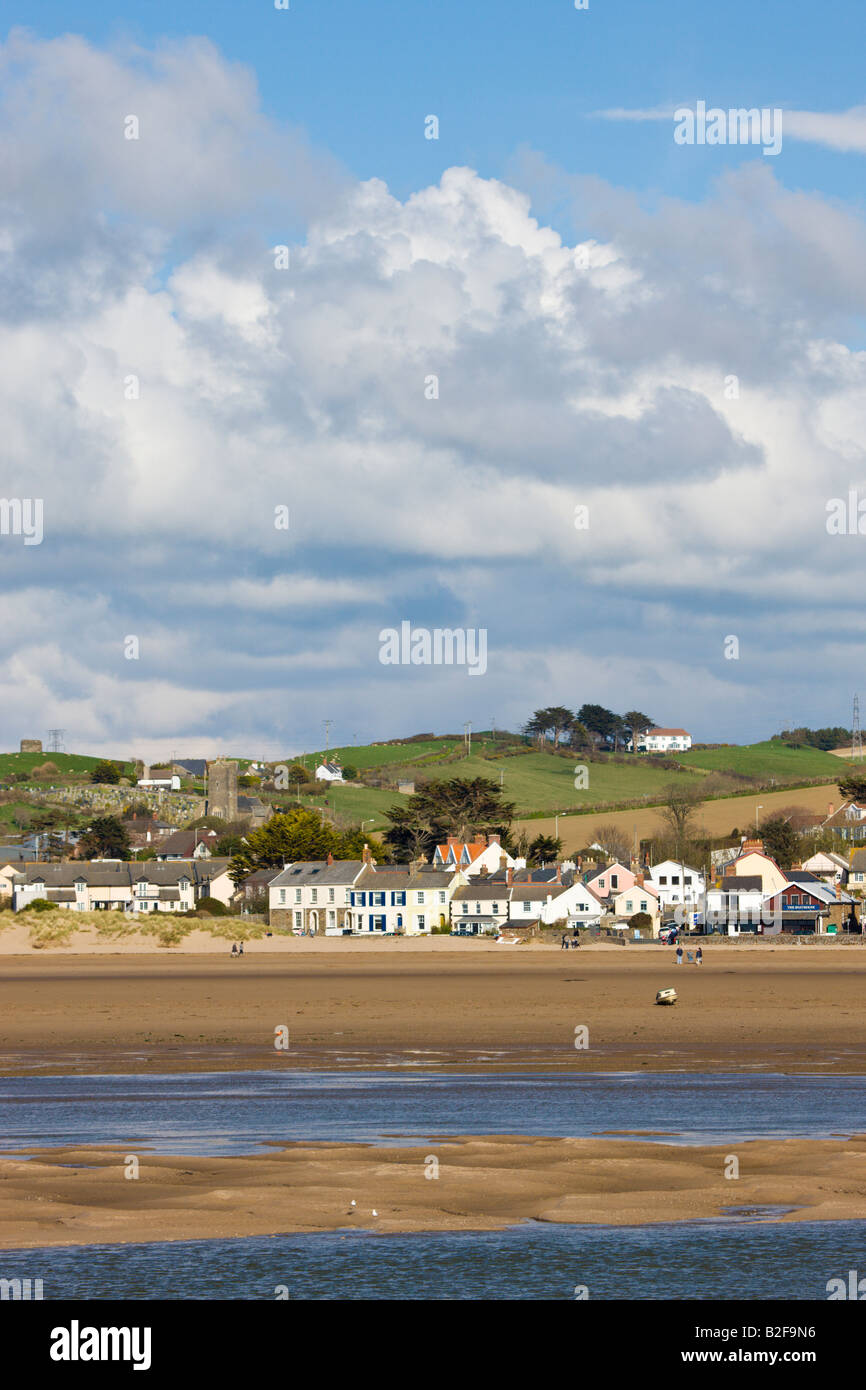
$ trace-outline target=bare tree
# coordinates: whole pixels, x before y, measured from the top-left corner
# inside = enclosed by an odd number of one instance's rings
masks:
[[[690,789],[670,787],[659,810],[659,815],[667,832],[675,840],[677,857],[681,857],[685,843],[695,835],[698,815],[703,803],[697,794]]]
[[[592,832],[592,839],[603,848],[610,858],[617,860],[625,865],[629,865],[631,847],[628,835],[616,822],[596,825]]]

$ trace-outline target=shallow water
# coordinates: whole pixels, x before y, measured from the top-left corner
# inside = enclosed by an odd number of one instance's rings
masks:
[[[240,1239],[0,1252],[0,1277],[43,1278],[44,1298],[121,1299],[273,1300],[285,1289],[291,1299],[572,1300],[583,1286],[590,1300],[826,1300],[828,1281],[858,1268],[866,1275],[866,1222],[769,1225],[716,1221],[683,1225],[628,1228],[557,1226],[531,1223],[502,1232],[417,1234],[380,1236],[358,1232]]]
[[[508,1074],[265,1072],[0,1078],[0,1148],[135,1141],[157,1152],[196,1155],[250,1153],[269,1139],[331,1139],[400,1142],[443,1135],[501,1133],[583,1137],[614,1131],[656,1131],[626,1136],[670,1142],[711,1143],[762,1137],[822,1137],[866,1131],[866,1076],[846,1076],[588,1073],[584,1076]]]

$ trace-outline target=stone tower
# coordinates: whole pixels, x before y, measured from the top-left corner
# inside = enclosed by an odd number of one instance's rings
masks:
[[[207,805],[207,814],[221,817],[227,821],[235,821],[238,817],[238,762],[221,758],[207,763],[208,790]]]
[[[20,739],[20,753],[43,753],[43,748],[42,741],[38,739]]]

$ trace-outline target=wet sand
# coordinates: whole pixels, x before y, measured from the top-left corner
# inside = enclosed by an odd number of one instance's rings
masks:
[[[245,958],[148,955],[44,955],[0,959],[0,1074],[203,1071],[289,1067],[352,1069],[404,1066],[412,1068],[595,1071],[618,1070],[866,1073],[866,949],[837,946],[706,946],[704,967],[675,966],[673,952],[660,946],[592,948],[566,952],[542,946],[512,948],[443,939],[428,943],[369,943],[305,942],[284,953],[269,952],[266,942],[250,942]],[[655,1006],[655,991],[674,984],[680,1001],[672,1007]],[[288,1028],[289,1050],[275,1050],[275,1028]],[[575,1029],[588,1028],[588,1047],[575,1048]]]
[[[216,1238],[357,1228],[385,1232],[497,1229],[523,1221],[633,1225],[729,1216],[735,1212],[786,1221],[866,1219],[866,1134],[852,1139],[761,1141],[714,1147],[690,1147],[611,1139],[556,1139],[513,1136],[463,1137],[421,1147],[389,1148],[343,1143],[276,1144],[267,1154],[232,1158],[182,1158],[139,1154],[139,1178],[124,1177],[131,1156],[128,1148],[87,1147],[22,1150],[33,1158],[0,1158],[0,1244],[2,1248]],[[792,1208],[780,1213],[762,1213],[764,1207]]]

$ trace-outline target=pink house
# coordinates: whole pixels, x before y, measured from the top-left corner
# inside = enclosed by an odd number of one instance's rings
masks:
[[[602,898],[618,894],[633,887],[636,881],[636,874],[620,863],[615,862],[595,871],[586,878],[586,883],[596,895]]]

